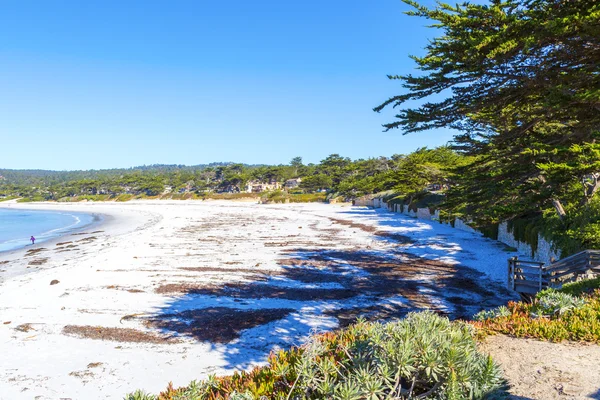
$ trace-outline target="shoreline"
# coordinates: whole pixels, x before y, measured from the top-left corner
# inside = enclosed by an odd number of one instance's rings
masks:
[[[91,223],[63,232],[58,235],[43,241],[37,242],[33,247],[31,244],[11,250],[0,251],[0,284],[14,278],[38,271],[27,264],[18,262],[26,257],[28,252],[32,250],[48,250],[54,249],[60,242],[69,241],[71,237],[76,237],[88,233],[102,233],[111,236],[117,236],[128,232],[127,223],[132,218],[126,218],[122,219],[113,214],[112,210],[108,209],[104,209],[100,206],[101,210],[96,210],[91,207],[73,205],[74,207],[62,203],[42,202],[19,203],[13,202],[10,206],[0,205],[1,208],[16,210],[24,210],[58,212],[72,212],[90,215],[94,218]],[[59,256],[55,256],[54,259],[56,265],[60,264],[64,257]],[[11,265],[10,269],[7,264]]]
[[[0,254],[0,341],[6,345],[0,363],[0,399],[119,398],[139,388],[158,393],[171,379],[177,387],[212,374],[221,375],[263,364],[270,351],[301,343],[313,331],[328,331],[346,324],[361,313],[370,318],[400,317],[409,311],[427,308],[451,315],[468,315],[484,306],[491,307],[505,303],[508,297],[502,284],[486,278],[475,267],[502,270],[504,277],[508,253],[490,240],[443,225],[435,225],[383,211],[333,204],[263,204],[225,201],[150,200],[120,203],[55,204],[51,203],[23,204],[23,208],[65,209],[107,215],[99,233],[66,236],[33,255],[22,249],[13,255]],[[22,275],[8,277],[7,270],[24,270]]]
[[[49,245],[53,245],[60,241],[62,237],[65,237],[88,229],[93,230],[102,226],[106,218],[110,218],[109,215],[94,213],[87,213],[77,212],[77,214],[85,214],[92,217],[92,221],[72,227],[55,228],[60,232],[49,236],[47,239],[36,239],[36,245],[26,244],[19,247],[4,250],[0,250],[0,256],[7,254],[16,253],[26,249],[29,249],[33,246]],[[63,210],[49,210],[37,208],[22,208],[4,207],[0,205],[0,209],[31,211],[63,212]]]

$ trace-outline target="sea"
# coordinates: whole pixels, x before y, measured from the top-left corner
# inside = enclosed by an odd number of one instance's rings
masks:
[[[8,251],[18,249],[31,244],[30,239],[33,235],[36,239],[36,245],[65,234],[73,232],[84,228],[92,224],[99,219],[96,215],[72,212],[31,210],[0,208],[0,252]]]

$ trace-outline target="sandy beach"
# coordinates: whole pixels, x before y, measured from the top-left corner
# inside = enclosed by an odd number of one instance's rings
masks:
[[[411,310],[432,309],[454,318],[469,317],[483,307],[498,306],[513,298],[504,288],[507,259],[514,255],[500,243],[435,222],[423,221],[383,211],[343,205],[311,204],[261,205],[249,202],[189,201],[142,201],[123,203],[44,204],[9,204],[10,208],[69,210],[99,214],[105,218],[101,225],[28,248],[0,254],[0,399],[120,399],[128,392],[141,388],[154,393],[164,389],[170,380],[178,387],[211,374],[221,374],[263,363],[271,350],[299,343],[312,332],[334,329],[349,323],[360,314],[369,319],[401,317]]]

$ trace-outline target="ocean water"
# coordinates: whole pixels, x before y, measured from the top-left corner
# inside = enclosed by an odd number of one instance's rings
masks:
[[[56,211],[20,210],[0,208],[0,252],[17,249],[32,244],[29,240],[32,235],[36,238],[36,245],[48,240],[73,231],[78,230],[90,225],[98,218],[93,215],[81,213]]]

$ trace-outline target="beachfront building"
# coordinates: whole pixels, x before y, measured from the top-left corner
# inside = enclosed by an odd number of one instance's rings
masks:
[[[282,186],[280,182],[272,180],[267,183],[259,181],[250,181],[247,183],[246,190],[247,193],[258,193],[267,191],[271,191],[281,189]]]
[[[288,179],[284,184],[284,188],[287,190],[298,188],[303,179],[300,178],[296,178],[292,179]]]

